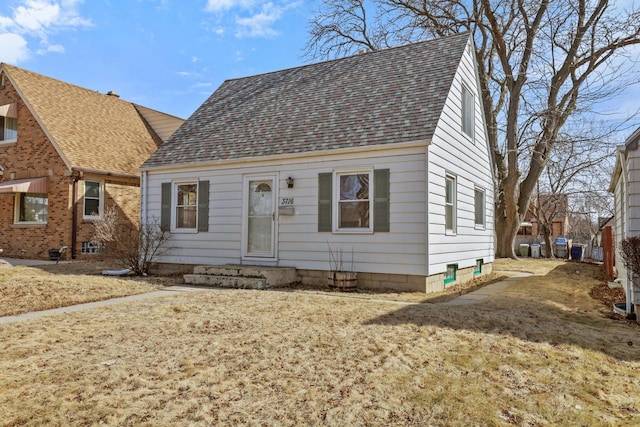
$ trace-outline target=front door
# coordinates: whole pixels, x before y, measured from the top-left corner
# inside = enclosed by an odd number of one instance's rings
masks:
[[[245,179],[245,189],[246,193],[245,200],[246,207],[245,212],[245,238],[243,244],[243,253],[246,257],[275,258],[275,212],[276,198],[275,185],[277,181],[275,177],[249,177]]]

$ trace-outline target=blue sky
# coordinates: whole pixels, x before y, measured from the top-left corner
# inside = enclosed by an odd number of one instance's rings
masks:
[[[0,0],[0,62],[5,62],[77,85],[105,93],[112,89],[126,100],[181,117],[186,118],[225,80],[298,66],[309,62],[302,56],[307,37],[308,24],[318,3],[311,0],[82,0]],[[626,117],[640,108],[640,85],[625,88],[625,93],[600,105],[607,113],[605,120]],[[630,131],[624,130],[620,135],[621,143]],[[631,126],[638,126],[638,116],[632,120]],[[637,59],[639,48],[630,54]]]
[[[257,1],[251,0],[3,0],[0,4],[0,62],[4,62],[103,93],[113,89],[124,99],[177,116],[186,118],[226,79],[251,75],[297,66],[309,62],[302,57],[307,37],[308,22],[312,15],[313,2],[290,0]]]

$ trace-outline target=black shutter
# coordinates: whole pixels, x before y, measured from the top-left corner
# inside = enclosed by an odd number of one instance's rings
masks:
[[[171,222],[171,199],[172,183],[162,183],[161,188],[161,211],[160,226],[162,231],[169,231]]]
[[[199,232],[208,232],[209,214],[209,181],[199,181],[198,186],[198,223],[197,228]]]
[[[318,173],[318,232],[332,232],[332,172],[327,173]]]
[[[390,202],[389,179],[389,169],[374,170],[374,232],[390,232]]]

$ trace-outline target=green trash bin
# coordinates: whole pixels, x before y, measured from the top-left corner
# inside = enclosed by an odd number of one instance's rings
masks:
[[[528,257],[529,255],[529,244],[520,244],[520,256],[523,257]]]

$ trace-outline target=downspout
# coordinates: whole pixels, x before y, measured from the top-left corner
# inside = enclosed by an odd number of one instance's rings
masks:
[[[78,175],[73,176],[72,193],[72,220],[71,253],[71,257],[74,261],[76,258],[77,234],[77,187],[80,176]]]
[[[148,180],[147,171],[142,171],[141,176],[141,198],[140,221],[140,228],[146,223],[147,211],[147,182]]]
[[[623,193],[624,193],[621,198],[621,202],[623,205],[621,208],[621,212],[623,223],[623,239],[629,238],[629,220],[627,212],[628,212],[629,200],[629,192],[630,188],[627,177],[626,156],[626,149],[618,153],[622,170],[621,173]],[[633,286],[632,280],[633,276],[631,273],[629,268],[625,268],[627,277],[625,283],[626,305],[625,309],[627,314],[631,314],[631,294]]]
[[[429,175],[430,171],[429,158],[429,153],[430,143],[425,148],[425,212],[424,210],[425,216],[425,282],[429,282],[430,270],[430,245],[429,232],[430,234],[429,207],[430,203],[429,196]]]

